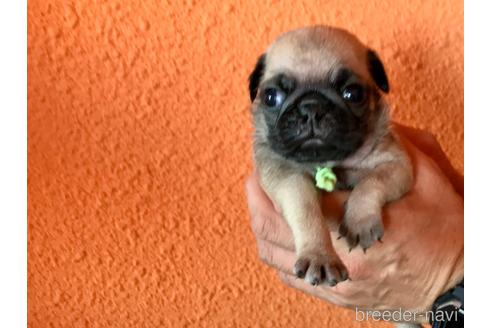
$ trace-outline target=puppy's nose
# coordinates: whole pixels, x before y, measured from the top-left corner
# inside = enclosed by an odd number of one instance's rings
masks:
[[[300,101],[298,105],[299,113],[306,119],[319,119],[326,111],[326,102],[318,97],[306,97]]]

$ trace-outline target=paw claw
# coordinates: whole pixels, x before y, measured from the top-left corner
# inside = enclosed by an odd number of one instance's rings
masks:
[[[349,252],[358,245],[360,245],[365,253],[376,241],[380,241],[384,233],[384,230],[381,219],[378,215],[372,215],[360,217],[353,215],[349,215],[349,212],[347,211],[340,226],[339,231],[340,235],[345,237],[349,248]]]
[[[296,262],[294,269],[294,274],[299,278],[304,278],[310,285],[316,286],[326,282],[328,285],[333,286],[342,281],[346,280],[349,276],[345,267],[338,258],[333,259],[333,258],[323,254],[302,254]]]
[[[341,237],[342,235],[342,237],[347,235],[348,231],[348,229],[346,225],[342,222],[342,223],[339,228],[339,233]]]
[[[304,278],[308,269],[309,265],[309,261],[306,259],[299,259],[295,264],[294,269],[294,273],[297,278]]]
[[[340,282],[348,280],[351,280],[349,276],[347,271],[346,270],[342,270],[340,273],[341,280],[340,281]]]

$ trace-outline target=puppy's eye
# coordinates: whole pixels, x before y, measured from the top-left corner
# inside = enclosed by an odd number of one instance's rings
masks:
[[[365,93],[364,89],[361,85],[357,84],[352,84],[345,87],[342,91],[342,96],[344,100],[354,103],[361,103],[365,98]]]
[[[264,93],[263,100],[264,104],[269,107],[277,107],[281,105],[284,101],[284,94],[276,89],[272,88],[267,88]]]

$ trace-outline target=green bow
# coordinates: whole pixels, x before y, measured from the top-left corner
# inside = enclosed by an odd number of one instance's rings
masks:
[[[315,180],[316,182],[316,187],[317,187],[326,191],[331,192],[335,189],[335,187],[337,180],[336,176],[333,171],[331,167],[318,167],[316,170]]]

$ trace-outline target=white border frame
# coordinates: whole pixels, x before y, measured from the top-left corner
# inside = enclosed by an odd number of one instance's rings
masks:
[[[0,256],[3,265],[0,274],[1,308],[0,327],[27,327],[27,108],[27,1],[21,0],[0,2],[0,30],[3,47],[1,53],[0,87],[2,99],[0,137],[0,149],[2,153],[2,182],[0,198],[2,213],[0,224],[2,235],[0,239]],[[467,276],[467,312],[466,322],[468,327],[479,326],[490,323],[488,316],[489,306],[491,269],[489,252],[492,227],[492,216],[487,206],[492,202],[489,198],[491,194],[490,166],[492,162],[489,144],[492,140],[490,136],[492,107],[489,98],[492,93],[491,70],[492,54],[491,49],[492,13],[490,1],[466,1],[465,6],[465,143],[466,164],[465,241],[465,257]]]
[[[1,296],[0,301],[0,327],[27,327],[27,321],[27,9],[27,3],[23,0],[1,1],[0,6],[0,31],[2,44],[0,77],[1,104],[0,135],[0,150],[2,154],[0,204],[2,212],[0,220],[0,230],[2,234],[0,241],[0,257],[2,264],[0,283]]]
[[[490,100],[492,96],[491,68],[492,56],[491,45],[492,35],[492,5],[490,1],[470,1],[465,1],[465,93],[464,97],[465,113],[465,157],[466,161],[465,170],[465,261],[466,283],[466,327],[484,327],[490,325],[490,299],[492,290],[490,282],[492,276],[490,246],[492,227],[492,214],[488,206],[492,204],[491,195],[492,180],[490,176],[492,160],[490,142],[492,142],[491,132],[492,106]]]

